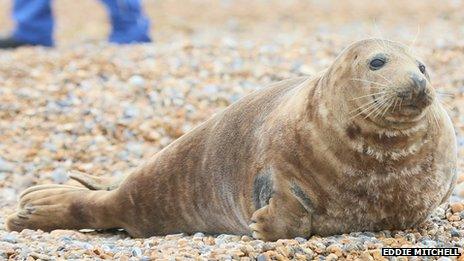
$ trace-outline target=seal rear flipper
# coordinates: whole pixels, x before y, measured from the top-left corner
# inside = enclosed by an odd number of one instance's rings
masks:
[[[21,194],[19,206],[17,212],[9,216],[6,220],[6,228],[11,231],[21,231],[24,229],[40,229],[44,231],[50,231],[56,229],[104,229],[117,228],[121,227],[119,219],[120,215],[117,212],[117,208],[111,206],[113,192],[105,191],[94,191],[79,187],[60,185],[41,185],[29,188]]]
[[[86,187],[91,190],[106,190],[108,191],[116,189],[120,184],[123,181],[121,180],[114,181],[108,178],[97,177],[92,175],[87,174],[83,172],[72,170],[69,175],[70,178],[75,180]]]

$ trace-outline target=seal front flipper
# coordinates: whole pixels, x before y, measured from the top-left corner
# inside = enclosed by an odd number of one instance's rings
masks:
[[[252,232],[254,238],[266,241],[274,241],[278,239],[292,238],[300,236],[303,237],[309,237],[311,234],[311,215],[301,203],[297,196],[292,193],[291,188],[286,188],[282,191],[278,190],[274,192],[268,202],[268,204],[256,210],[251,217],[252,222],[249,226]]]
[[[21,194],[20,199],[19,208],[17,212],[9,216],[6,221],[7,230],[20,231],[24,229],[40,229],[46,231],[50,231],[56,229],[80,229],[89,228],[100,229],[119,228],[121,225],[118,219],[120,215],[114,211],[116,208],[111,207],[112,192],[104,191],[92,191],[85,188],[61,185],[40,185],[29,188]]]

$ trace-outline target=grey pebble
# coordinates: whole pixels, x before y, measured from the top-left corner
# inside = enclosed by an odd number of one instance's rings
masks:
[[[432,240],[426,239],[428,240],[422,240],[419,242],[428,247],[435,247],[437,244],[437,242]]]
[[[1,191],[0,195],[0,199],[1,198],[3,202],[14,202],[16,199],[17,193],[15,189],[11,188],[5,188]]]
[[[206,236],[202,233],[200,232],[198,232],[194,234],[193,237],[195,238],[196,237],[197,238]]]
[[[218,93],[219,91],[219,87],[215,85],[207,85],[205,86],[204,86],[202,90],[205,94],[209,95]]]
[[[56,144],[50,142],[46,142],[42,144],[42,147],[52,152],[57,152],[58,148],[56,145]]]
[[[260,254],[259,256],[258,254],[257,261],[266,261],[267,259],[265,255],[264,254]]]
[[[143,144],[138,142],[129,142],[126,146],[126,148],[129,152],[138,156],[142,156],[143,152]]]
[[[64,245],[60,246],[59,245],[56,249],[57,252],[63,252],[61,251],[66,250],[66,246]]]
[[[16,240],[18,240],[17,236],[11,234],[7,234],[1,238],[1,240],[7,242],[11,243],[15,243],[19,242]]]
[[[129,80],[129,84],[136,87],[143,87],[144,83],[145,85],[145,80],[142,76],[138,75],[136,75],[132,76]]]
[[[358,241],[353,241],[355,242],[351,242],[345,245],[343,245],[342,249],[345,251],[359,251],[364,250],[364,244]]]
[[[73,241],[73,239],[71,237],[67,236],[62,236],[60,239],[60,240],[66,242],[64,243],[69,243]]]
[[[131,119],[139,115],[139,109],[136,107],[132,106],[128,106],[124,109],[123,116],[126,119]]]
[[[367,237],[375,237],[375,234],[371,232],[362,232],[361,235]]]
[[[103,244],[101,247],[103,251],[113,253],[115,248],[113,245],[111,245]]]
[[[89,243],[80,241],[74,241],[74,245],[80,248],[88,250],[92,250],[93,249],[93,245]]]
[[[221,245],[221,244],[233,242],[238,240],[238,237],[233,235],[222,234],[215,238],[215,242],[217,245]]]
[[[66,170],[62,168],[56,168],[51,174],[52,178],[54,182],[55,183],[62,184],[69,180],[69,177]]]
[[[207,255],[207,254],[211,253],[212,247],[213,246],[205,245],[200,245],[199,248],[200,254],[203,255]]]
[[[416,244],[416,238],[414,234],[408,233],[405,237],[408,241],[414,244],[415,242]]]
[[[461,235],[460,231],[453,227],[450,232],[452,237],[460,237]]]
[[[275,249],[275,245],[269,242],[265,242],[262,246],[262,251],[265,252],[270,250],[274,250]],[[325,249],[325,246],[324,247]]]
[[[14,164],[11,162],[7,161],[4,159],[0,157],[0,172],[13,172],[14,170]]]
[[[133,247],[131,251],[132,256],[138,257],[142,256],[142,250],[138,247]]]

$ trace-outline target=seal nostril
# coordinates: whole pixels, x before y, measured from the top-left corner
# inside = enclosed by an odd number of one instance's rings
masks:
[[[416,74],[413,74],[411,77],[414,87],[415,91],[416,91],[421,93],[425,91],[426,87],[426,79],[423,77]]]

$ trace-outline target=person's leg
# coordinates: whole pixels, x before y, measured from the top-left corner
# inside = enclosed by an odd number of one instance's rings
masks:
[[[108,41],[121,44],[129,43],[146,42],[150,42],[151,40],[149,36],[149,29],[150,25],[149,20],[142,11],[141,0],[101,0],[106,6],[109,12],[112,26],[112,31]]]
[[[51,0],[14,0],[13,17],[16,22],[16,27],[13,33],[12,38],[17,41],[27,44],[50,46],[54,45],[52,37],[53,31],[53,20],[51,8]]]

